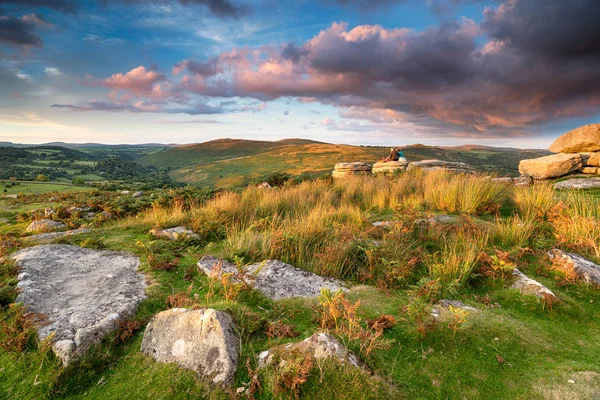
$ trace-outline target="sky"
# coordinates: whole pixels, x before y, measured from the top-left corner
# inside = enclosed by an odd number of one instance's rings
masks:
[[[545,149],[559,135],[582,125],[600,122],[600,8],[595,0],[144,0],[0,0],[0,140],[21,143],[73,142],[126,143],[197,143],[220,138],[272,140],[302,138],[335,143],[374,145],[446,145],[475,144]]]

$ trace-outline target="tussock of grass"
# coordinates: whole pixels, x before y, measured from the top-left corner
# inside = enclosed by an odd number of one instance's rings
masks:
[[[547,182],[537,182],[533,185],[526,187],[515,187],[514,192],[513,199],[520,214],[526,218],[545,218],[551,208],[555,206],[557,202],[555,198],[552,183]]]

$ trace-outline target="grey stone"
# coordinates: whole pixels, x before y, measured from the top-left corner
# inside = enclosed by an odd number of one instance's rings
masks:
[[[184,238],[194,239],[198,240],[200,238],[197,234],[190,230],[182,226],[166,229],[153,229],[149,233],[157,238],[164,238],[170,240],[178,240]]]
[[[19,197],[19,195],[17,194],[7,194],[2,196],[3,198],[14,199],[18,199]]]
[[[133,255],[108,251],[101,251],[66,245],[44,245],[23,249],[12,256],[20,268],[17,302],[23,303],[30,311],[47,315],[48,324],[39,328],[38,335],[43,340],[53,333],[53,350],[65,365],[84,354],[92,345],[100,342],[105,335],[116,329],[119,320],[133,316],[138,305],[145,297],[145,277],[137,273],[139,259]]]
[[[66,228],[66,225],[62,222],[45,219],[34,221],[26,228],[26,232],[50,232],[55,231]]]
[[[372,226],[376,227],[389,228],[393,226],[393,225],[397,223],[394,221],[376,221],[372,223]]]
[[[140,352],[153,357],[157,362],[175,363],[181,367],[194,371],[201,377],[208,379],[217,384],[227,384],[231,382],[236,371],[239,355],[239,339],[232,319],[228,314],[210,309],[191,310],[176,308],[157,314],[149,323],[144,334]]]
[[[572,267],[582,281],[589,284],[600,285],[600,266],[589,260],[577,254],[567,252],[557,249],[554,249],[548,252],[550,258],[565,269]]]
[[[600,178],[577,178],[573,179],[570,179],[559,182],[554,185],[554,189],[585,189],[600,188]]]
[[[522,186],[526,187],[531,185],[533,182],[533,178],[529,176],[520,176],[518,177],[505,177],[493,178],[492,181],[497,183],[514,185],[517,186]]]
[[[292,343],[262,352],[258,357],[258,364],[259,368],[264,368],[272,364],[278,358],[281,365],[286,363],[286,353],[296,352],[298,351],[311,354],[316,360],[325,359],[333,359],[343,364],[359,368],[361,364],[357,356],[340,343],[338,339],[326,333],[318,333],[313,335],[301,342]]]
[[[449,172],[461,173],[470,174],[474,174],[478,172],[471,166],[467,164],[458,162],[452,162],[432,159],[430,160],[426,160],[415,162],[408,163],[407,170],[408,171],[415,169],[420,169],[427,172],[432,171],[436,171],[441,170]]]
[[[129,195],[131,192],[128,190],[123,190],[122,192],[121,190],[121,195]]]
[[[480,310],[474,307],[466,305],[462,302],[457,300],[441,299],[438,304],[433,307],[431,314],[436,319],[440,318],[443,310],[447,310],[451,307],[455,308],[459,308],[469,312],[480,312]]]
[[[89,233],[92,231],[84,227],[79,229],[61,232],[57,232],[45,233],[24,237],[23,239],[27,241],[45,241],[54,240],[63,237]]]
[[[143,196],[144,194],[144,192],[142,191],[137,191],[132,194],[133,199],[134,198],[139,198]]]
[[[266,189],[270,189],[273,187],[267,182],[263,182],[257,186],[259,187],[257,188]]]
[[[558,297],[549,289],[542,284],[528,277],[519,270],[515,268],[512,275],[516,278],[514,282],[511,287],[519,290],[523,294],[536,296],[543,299],[549,297],[558,300]]]
[[[343,282],[332,278],[326,278],[294,267],[288,264],[275,260],[268,260],[263,262],[253,264],[243,267],[244,275],[250,278],[252,282],[246,282],[267,297],[276,300],[294,297],[315,297],[319,295],[322,288],[327,288],[332,291],[336,291],[340,289],[345,290]],[[211,256],[205,256],[198,263],[198,267],[206,274],[210,276],[213,274],[216,266],[220,261],[216,258]],[[238,274],[238,268],[233,264],[223,261],[220,272],[225,273]]]
[[[349,162],[347,163],[339,163],[335,164],[334,170],[332,173],[332,178],[343,178],[348,176],[361,175],[366,175],[371,174],[372,170],[372,166],[370,164],[362,162]]]

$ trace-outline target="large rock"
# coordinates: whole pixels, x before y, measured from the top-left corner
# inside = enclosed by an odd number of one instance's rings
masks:
[[[550,258],[554,261],[556,265],[565,270],[573,269],[580,279],[581,280],[589,284],[600,285],[600,266],[576,254],[567,252],[557,249],[552,249],[548,254]]]
[[[560,177],[578,170],[584,166],[589,156],[588,154],[557,154],[539,158],[522,160],[519,165],[519,171],[522,175],[532,177],[536,179],[547,179]]]
[[[244,275],[250,278],[249,284],[259,291],[265,296],[275,300],[294,297],[315,297],[319,295],[322,288],[327,288],[334,292],[340,289],[344,289],[344,285],[341,281],[330,278],[326,278],[294,267],[288,264],[275,260],[268,260],[263,262],[250,265],[244,267]],[[205,256],[198,263],[198,267],[206,274],[210,276],[216,273],[217,265],[222,262],[213,256]],[[239,269],[234,265],[223,260],[220,269],[220,274],[227,273],[236,275]]]
[[[460,301],[456,300],[445,299],[441,299],[432,309],[431,314],[433,317],[437,319],[441,318],[443,312],[449,311],[450,307],[463,310],[467,312],[472,313],[470,312],[477,313],[481,311],[474,307],[467,305]]]
[[[236,371],[239,355],[239,340],[232,318],[227,314],[211,309],[190,310],[178,308],[158,313],[149,323],[144,334],[141,348],[141,352],[154,358],[157,362],[174,363],[183,368],[195,371],[199,377],[205,378],[217,384],[227,384],[231,382]]]
[[[587,165],[591,167],[600,167],[600,152],[594,152],[596,153],[591,153],[589,158],[587,161]]]
[[[441,170],[450,172],[470,174],[475,174],[477,171],[471,166],[467,164],[458,162],[453,162],[431,159],[433,160],[425,160],[416,162],[412,162],[408,164],[407,169],[409,171],[413,169],[420,169],[427,172],[432,171],[436,171]]]
[[[405,171],[408,165],[408,161],[404,158],[400,158],[398,161],[380,162],[375,163],[372,168],[373,174],[391,174],[399,172]]]
[[[279,361],[280,365],[286,363],[286,355],[293,354],[298,352],[310,354],[315,360],[328,359],[333,359],[341,363],[355,367],[360,367],[360,361],[353,353],[340,343],[338,339],[328,334],[322,333],[317,333],[301,342],[296,343],[292,343],[265,351],[259,354],[258,361],[259,368],[263,368],[273,364],[274,361]]]
[[[580,169],[580,172],[584,173],[582,174],[593,175],[597,175],[599,172],[600,168],[596,167],[591,167],[587,166],[589,167],[584,167]]]
[[[519,290],[523,294],[536,296],[540,298],[545,299],[552,298],[550,299],[558,300],[558,297],[549,289],[540,283],[528,277],[519,270],[515,268],[513,272],[513,276],[515,277],[515,280],[511,287]]]
[[[573,178],[575,179],[570,179],[558,182],[554,185],[554,188],[559,189],[587,189],[600,188],[600,178]]]
[[[593,152],[600,151],[600,124],[591,124],[580,127],[565,134],[559,137],[549,148],[553,153],[570,153]]]
[[[62,222],[45,219],[34,221],[26,228],[26,232],[51,232],[67,228],[66,225]]]
[[[116,328],[119,320],[128,318],[134,315],[138,304],[145,298],[145,277],[137,273],[140,259],[129,254],[88,249],[66,245],[45,245],[23,249],[13,256],[21,270],[18,287],[20,291],[16,301],[23,303],[32,312],[44,314],[48,317],[48,324],[40,328],[38,334],[41,340],[54,333],[53,350],[65,365],[83,354],[92,345],[100,342],[104,336]]]
[[[153,229],[149,233],[157,238],[164,238],[170,240],[175,240],[184,239],[184,238],[197,240],[200,238],[197,234],[190,230],[182,226],[166,229]]]
[[[349,176],[358,175],[364,175],[372,173],[372,167],[370,164],[362,162],[350,162],[348,163],[339,163],[335,164],[334,170],[332,173],[332,177],[337,178],[341,178]]]

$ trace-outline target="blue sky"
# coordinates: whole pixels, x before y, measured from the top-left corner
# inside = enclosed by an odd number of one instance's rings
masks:
[[[277,1],[241,0],[112,0],[90,1],[52,0],[1,0],[0,13],[0,142],[41,143],[54,141],[120,143],[194,143],[225,137],[273,140],[298,137],[338,143],[396,145],[419,143],[442,145],[474,143],[497,146],[546,147],[557,135],[587,123],[598,123],[600,99],[600,39],[592,0],[519,0],[489,1],[467,0],[318,0]]]

